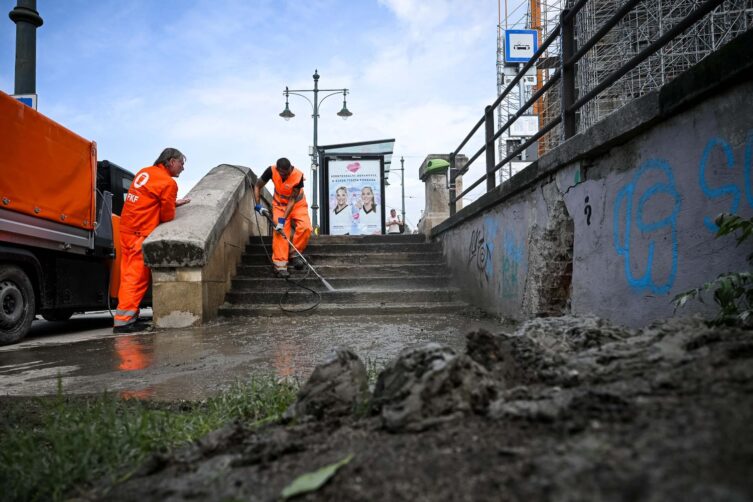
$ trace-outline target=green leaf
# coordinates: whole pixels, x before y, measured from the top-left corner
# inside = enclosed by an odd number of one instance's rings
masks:
[[[305,493],[317,490],[327,482],[337,471],[341,467],[347,464],[352,459],[353,455],[352,453],[338,462],[321,468],[315,471],[301,475],[296,479],[282,491],[281,496],[284,500]]]

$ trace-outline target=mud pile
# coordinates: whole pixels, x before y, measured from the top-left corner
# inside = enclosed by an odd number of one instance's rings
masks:
[[[674,320],[637,331],[624,330],[594,318],[559,317],[529,321],[510,337],[482,331],[469,333],[464,354],[437,344],[407,348],[381,372],[372,393],[366,388],[365,369],[358,356],[342,348],[312,375],[286,416],[288,422],[253,431],[234,423],[173,454],[154,456],[137,475],[101,497],[108,500],[276,500],[285,486],[298,476],[354,455],[322,489],[301,498],[307,500],[650,500],[753,501],[753,332],[735,328],[712,328],[697,320]]]

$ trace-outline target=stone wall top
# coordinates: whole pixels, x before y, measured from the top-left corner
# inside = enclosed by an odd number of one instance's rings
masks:
[[[190,203],[177,209],[175,219],[159,226],[144,242],[143,249],[145,262],[151,267],[200,267],[206,264],[207,260],[224,229],[237,209],[238,204],[257,179],[256,175],[247,167],[222,164],[214,168],[200,180],[187,196],[191,198]],[[262,196],[268,204],[272,197],[267,190],[263,190]]]

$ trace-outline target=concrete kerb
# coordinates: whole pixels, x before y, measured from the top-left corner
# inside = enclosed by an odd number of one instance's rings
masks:
[[[200,324],[215,317],[227,291],[250,235],[267,235],[269,231],[266,220],[253,218],[253,193],[251,186],[257,176],[247,167],[223,164],[212,169],[189,193],[191,203],[178,209],[174,220],[161,225],[146,239],[143,246],[145,261],[152,270],[154,323],[160,327],[183,327]],[[264,189],[262,196],[268,206],[271,200],[271,194]]]

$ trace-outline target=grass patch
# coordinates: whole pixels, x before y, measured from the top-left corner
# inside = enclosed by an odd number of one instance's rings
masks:
[[[166,403],[144,402],[132,399],[122,400],[110,394],[85,397],[66,396],[60,392],[54,397],[26,399],[4,399],[0,405],[0,500],[60,500],[86,490],[94,480],[106,479],[116,483],[129,475],[151,453],[168,450],[187,442],[195,440],[233,420],[256,424],[276,419],[295,400],[298,384],[277,381],[272,377],[256,377],[247,382],[238,383],[218,396],[199,402]]]

